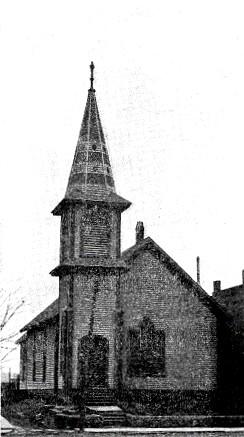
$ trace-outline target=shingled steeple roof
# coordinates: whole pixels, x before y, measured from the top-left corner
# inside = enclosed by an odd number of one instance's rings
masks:
[[[94,65],[92,62],[90,66],[91,70],[91,85],[88,92],[88,96],[75,153],[65,197],[70,198],[77,198],[81,195],[87,195],[98,196],[103,193],[115,192],[115,188],[111,165],[109,158],[104,135],[97,105],[95,91],[93,87],[93,75]]]
[[[88,95],[87,100],[73,162],[64,199],[57,205],[52,212],[55,215],[60,215],[63,209],[67,204],[75,202],[103,202],[114,206],[122,211],[128,208],[131,203],[122,197],[116,194],[112,169],[109,158],[101,122],[98,110],[95,92],[93,85],[94,78],[93,75],[94,65],[92,61],[90,67],[91,71],[91,75],[90,79],[91,83]]]
[[[95,92],[93,85],[94,78],[93,76],[94,66],[93,61],[90,66],[91,71],[90,86],[78,140],[73,161],[66,191],[65,197],[52,212],[55,215],[60,215],[64,206],[68,203],[73,202],[85,202],[89,201],[94,202],[104,202],[115,205],[121,210],[125,210],[130,206],[130,202],[124,199],[120,196],[116,194],[113,176],[107,148],[98,109]]]

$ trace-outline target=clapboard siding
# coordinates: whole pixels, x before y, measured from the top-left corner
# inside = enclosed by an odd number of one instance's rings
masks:
[[[109,255],[110,251],[110,241],[108,233],[106,226],[98,225],[94,225],[91,233],[86,234],[84,231],[83,236],[83,245],[81,242],[81,252],[82,256],[105,256]]]
[[[70,258],[70,254],[71,254],[70,250],[71,246],[70,242],[71,230],[71,209],[67,208],[62,215],[61,219],[60,234],[60,263],[64,262]]]
[[[119,257],[120,253],[120,214],[114,210],[104,207],[98,208],[97,218],[95,214],[90,216],[88,214],[89,209],[81,205],[77,205],[67,208],[63,213],[61,219],[60,244],[60,263],[66,263],[77,260],[79,261],[80,257],[110,257],[114,259]]]
[[[64,358],[63,353],[64,353],[62,341],[63,341],[62,336],[63,331],[64,313],[67,308],[68,304],[69,291],[70,287],[71,275],[67,275],[62,277],[59,279],[59,352],[58,375],[58,388],[63,390],[64,386],[64,376],[62,370],[62,365]]]
[[[21,389],[54,389],[54,366],[55,344],[55,337],[56,333],[57,325],[53,324],[52,325],[48,325],[44,328],[46,331],[46,378],[43,382],[43,360],[44,350],[42,344],[44,330],[36,329],[34,335],[34,331],[30,331],[27,333],[27,337],[26,341],[27,349],[26,377],[24,382],[21,377],[20,386]],[[35,355],[36,369],[36,374],[35,381],[33,381],[33,361]],[[35,350],[34,343],[36,343],[36,353],[34,352]],[[36,340],[33,339],[35,335]],[[20,364],[23,366],[23,363]]]
[[[80,237],[80,252],[81,256],[108,256],[110,253],[111,247],[110,249],[111,243],[110,237],[111,231],[111,211],[108,210],[108,208],[100,207],[95,207],[91,208],[83,209],[83,213],[81,218]]]
[[[79,274],[75,276],[74,284],[73,319],[73,364],[72,368],[73,378],[73,388],[76,388],[78,383],[78,347],[79,341],[83,336],[88,334],[92,305],[94,283],[99,279],[99,283],[94,314],[94,324],[93,335],[103,335],[109,342],[109,361],[108,378],[109,386],[113,387],[115,383],[115,321],[116,299],[116,288],[117,278],[116,274],[102,274],[98,276],[91,273],[86,274]]]

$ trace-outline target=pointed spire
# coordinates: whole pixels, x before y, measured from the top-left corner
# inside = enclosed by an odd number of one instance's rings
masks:
[[[91,85],[88,92],[88,96],[75,153],[65,197],[70,199],[74,198],[77,199],[81,196],[85,196],[89,198],[90,194],[93,198],[102,194],[115,193],[115,189],[112,171],[99,114],[95,94],[95,90],[93,86],[94,77],[93,76],[94,66],[93,61],[90,65],[91,75],[90,79]]]
[[[93,83],[94,79],[93,72],[95,67],[93,62],[92,61],[90,65],[91,75],[90,80],[91,84],[89,92],[90,91],[94,91],[95,93],[95,89],[93,87]]]

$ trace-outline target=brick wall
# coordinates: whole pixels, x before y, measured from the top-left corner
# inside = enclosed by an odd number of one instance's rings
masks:
[[[177,274],[173,274],[148,251],[144,251],[132,261],[130,272],[123,275],[121,287],[121,300],[124,313],[124,344],[126,344],[126,333],[130,327],[136,327],[141,320],[143,316],[149,316],[157,329],[163,329],[165,333],[165,346],[166,360],[165,367],[166,373],[165,377],[157,378],[150,377],[142,378],[129,378],[126,374],[126,348],[123,349],[123,376],[124,384],[130,388],[143,389],[188,390],[214,390],[216,386],[216,369],[217,365],[216,348],[216,319],[209,309],[200,302],[197,297],[182,284]]]

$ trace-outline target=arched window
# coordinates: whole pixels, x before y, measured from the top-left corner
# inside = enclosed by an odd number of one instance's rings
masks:
[[[127,371],[129,376],[135,376],[139,377],[144,376],[151,376],[153,377],[165,375],[165,335],[163,330],[156,330],[154,325],[148,317],[144,317],[137,329],[130,329],[128,332],[128,367]]]

